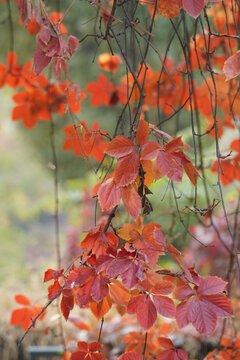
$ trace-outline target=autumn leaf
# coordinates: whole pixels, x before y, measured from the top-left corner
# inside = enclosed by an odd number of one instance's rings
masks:
[[[114,178],[109,178],[109,179],[102,183],[99,188],[98,193],[98,199],[102,210],[108,210],[113,208],[120,203],[121,193],[120,188],[117,188],[116,185]]]
[[[72,353],[70,360],[82,360],[86,359],[93,360],[106,360],[106,357],[101,353],[99,351],[102,347],[102,345],[100,343],[96,342],[88,343],[83,341],[79,341],[78,344],[78,349],[76,352]]]
[[[167,18],[175,18],[179,16],[180,12],[180,1],[178,0],[160,0],[158,6],[158,10],[160,14],[161,15]]]
[[[184,350],[175,348],[174,344],[173,343],[170,339],[160,337],[158,339],[160,346],[164,349],[161,353],[157,355],[156,360],[186,360],[188,359],[188,355],[186,351]]]
[[[124,136],[117,136],[109,143],[105,151],[105,153],[113,157],[120,158],[130,154],[133,152],[135,146],[133,142],[129,139]]]
[[[240,74],[240,51],[237,51],[236,53],[231,56],[226,60],[224,64],[223,71],[226,76],[226,81],[230,80],[236,77]]]
[[[87,87],[86,91],[91,94],[91,105],[94,107],[98,106],[103,105],[109,106],[110,104],[111,97],[114,91],[116,90],[114,85],[110,83],[109,83],[108,79],[104,74],[103,76],[102,74],[98,76],[98,82],[90,82]]]
[[[37,305],[33,306],[30,301],[25,295],[21,294],[17,294],[14,298],[17,303],[21,305],[24,305],[24,307],[19,308],[12,311],[10,321],[10,325],[14,326],[19,325],[25,332],[32,323],[32,320],[42,311],[43,307]],[[40,321],[44,319],[46,313],[44,311],[38,318]]]
[[[94,316],[98,319],[99,319],[103,318],[106,314],[111,309],[112,303],[110,296],[109,295],[105,297],[99,302],[93,301],[90,304],[90,308]]]
[[[199,16],[201,13],[205,5],[204,0],[182,0],[184,10],[190,15],[195,18]]]
[[[223,318],[232,316],[232,311],[230,302],[225,294],[221,293],[226,285],[226,282],[217,277],[207,277],[205,278],[201,278],[198,286],[196,285],[192,290],[188,285],[179,283],[179,284],[174,293],[174,298],[182,302],[177,306],[176,315],[176,319],[179,327],[181,328],[192,322],[195,328],[202,334],[209,335],[213,332],[216,326],[217,317],[223,317]]]
[[[65,319],[67,320],[69,316],[70,311],[73,309],[74,305],[74,294],[72,290],[73,289],[64,289],[62,292],[62,297],[60,306],[61,310],[62,313]]]
[[[143,360],[143,356],[138,353],[134,352],[128,352],[123,354],[117,359],[120,360]]]
[[[98,59],[98,63],[99,67],[106,71],[116,72],[118,70],[119,64],[123,63],[122,62],[121,56],[117,54],[113,55],[110,53],[103,53],[99,55]]]
[[[31,303],[29,299],[30,298],[28,298],[24,295],[20,294],[16,294],[14,297],[15,300],[18,304],[23,305],[30,305]]]

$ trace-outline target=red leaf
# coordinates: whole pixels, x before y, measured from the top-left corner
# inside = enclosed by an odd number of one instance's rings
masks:
[[[131,153],[130,154],[123,157],[118,160],[115,169],[115,176],[114,176],[117,188],[118,187],[127,186],[134,182],[138,174],[139,164],[140,166],[139,157],[138,155],[135,151]]]
[[[72,56],[77,49],[79,45],[79,43],[78,39],[74,36],[70,35],[67,42],[68,47],[70,55]]]
[[[130,301],[127,308],[127,312],[131,314],[136,313],[137,313],[137,319],[139,323],[140,326],[145,330],[149,329],[154,323],[155,322],[157,318],[157,314],[155,306],[148,295],[138,295],[140,296],[133,297]]]
[[[180,136],[176,138],[175,138],[172,140],[164,147],[165,151],[166,151],[170,153],[175,151],[178,150],[179,146],[184,146],[184,144],[181,138],[181,136]]]
[[[226,76],[226,81],[230,80],[236,77],[240,74],[240,51],[237,51],[236,53],[231,56],[226,60],[224,64],[223,71]]]
[[[45,272],[44,278],[44,282],[50,281],[50,280],[59,278],[62,274],[64,270],[64,269],[57,270],[49,269]]]
[[[175,307],[174,303],[172,299],[168,297],[159,295],[153,295],[153,299],[157,312],[164,317],[173,318],[175,317]]]
[[[144,160],[150,160],[156,157],[157,157],[158,153],[159,153],[159,149],[161,149],[160,145],[156,143],[151,141],[152,142],[148,142],[143,146],[143,150],[141,154],[141,159]]]
[[[137,319],[139,323],[139,324],[144,330],[148,330],[155,322],[157,318],[157,314],[156,309],[154,305],[149,296],[145,296],[145,300],[141,305],[141,306],[138,310],[137,315]]]
[[[121,195],[121,192],[119,188],[116,188],[116,186],[115,182],[113,178],[110,178],[100,185],[98,192],[98,198],[102,211],[111,209],[115,207],[119,203]]]
[[[115,157],[120,158],[129,154],[132,153],[133,150],[135,146],[133,142],[129,139],[123,136],[118,136],[112,140],[108,145],[105,151],[105,153],[113,157]]]
[[[158,153],[157,162],[156,162],[158,170],[164,175],[165,175],[174,181],[180,181],[182,180],[183,170],[181,165],[177,162],[175,157],[171,154],[168,153],[164,151],[159,151]]]
[[[225,287],[227,284],[227,282],[226,282],[220,278],[215,276],[211,276],[213,277],[200,278],[200,282],[198,288],[198,292],[203,295],[215,294],[223,291]]]
[[[93,342],[89,344],[89,351],[94,352],[100,351],[101,347],[102,349],[102,344],[101,344],[98,342]]]
[[[172,349],[166,350],[162,352],[157,356],[156,360],[186,360],[188,359],[188,355],[185,350],[180,349],[176,349],[174,346]]]
[[[51,58],[45,55],[40,47],[41,46],[38,46],[34,53],[33,57],[34,61],[34,69],[37,75],[39,75],[46,66],[50,63],[51,59]]]
[[[121,355],[118,359],[119,360],[143,360],[143,356],[135,352],[128,352],[126,353]]]
[[[48,296],[49,300],[53,299],[61,289],[61,285],[59,283],[58,279],[55,279],[54,283],[48,287]],[[59,293],[58,297],[60,295]]]
[[[205,0],[182,0],[183,2],[183,7],[189,15],[190,15],[195,18],[199,16],[203,9],[205,4],[204,1]]]
[[[93,268],[86,266],[82,266],[78,268],[73,270],[72,270],[68,276],[67,284],[69,288],[73,288],[76,287],[81,286],[86,282],[95,274],[95,270]]]
[[[75,296],[77,305],[81,308],[85,307],[87,305],[91,302],[92,299],[91,294],[92,288],[93,278],[91,278],[81,287],[76,289],[75,292]]]
[[[108,281],[107,277],[103,276],[100,274],[98,274],[95,278],[92,285],[91,295],[93,299],[97,302],[101,301],[102,299],[108,295],[108,284],[107,286]]]
[[[215,329],[217,317],[215,313],[212,310],[208,302],[201,301],[201,299],[192,298],[190,303],[191,311],[191,316],[192,322],[196,329],[201,333],[206,335],[210,335],[213,331]]]
[[[196,285],[193,290],[187,285],[185,285],[180,282],[174,293],[175,298],[180,299],[188,299],[178,305],[176,311],[176,319],[180,328],[185,326],[189,323],[192,322],[196,329],[201,333],[209,336],[213,331],[215,329],[217,317],[228,317],[232,315],[232,311],[230,302],[225,294],[209,294],[211,291],[216,292],[222,291],[226,284],[224,281],[216,277],[208,277],[204,279],[199,277],[199,286]]]
[[[19,304],[22,305],[30,305],[31,303],[29,299],[30,298],[28,298],[25,296],[21,294],[18,294],[14,296],[15,301]]]
[[[72,290],[64,290],[60,305],[62,313],[64,316],[67,321],[70,311],[73,309],[74,305],[74,295]]]
[[[121,194],[124,205],[128,213],[135,219],[137,218],[141,210],[142,206],[141,199],[139,195],[133,186],[129,186],[121,188]]]
[[[145,120],[141,119],[138,126],[136,136],[136,141],[137,145],[141,146],[145,144],[149,134],[149,126],[147,122]]]

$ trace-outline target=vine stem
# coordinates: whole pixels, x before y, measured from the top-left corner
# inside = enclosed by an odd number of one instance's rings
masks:
[[[98,342],[100,343],[102,332],[104,321],[104,317],[102,317],[100,326],[98,338]]]

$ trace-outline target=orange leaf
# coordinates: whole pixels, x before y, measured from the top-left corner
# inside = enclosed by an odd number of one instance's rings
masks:
[[[21,294],[18,294],[14,296],[15,301],[19,304],[22,305],[30,305],[31,303],[29,299],[30,298],[28,298],[25,296]]]
[[[117,162],[115,170],[115,177],[116,185],[119,187],[126,186],[134,182],[138,174],[139,165],[140,165],[139,159],[139,155],[134,151],[128,155],[119,159]]]
[[[94,316],[99,319],[103,317],[110,309],[112,305],[112,302],[110,297],[108,296],[106,296],[98,303],[94,301],[93,300],[90,304],[90,308]]]
[[[160,0],[159,2],[158,9],[159,13],[165,17],[168,18],[175,18],[178,16],[179,16],[180,11],[179,0]]]
[[[137,145],[142,146],[146,141],[148,137],[149,133],[149,126],[147,122],[145,120],[141,119],[138,126],[136,136],[136,141]]]
[[[128,303],[130,299],[130,294],[128,290],[124,287],[120,281],[113,279],[112,281],[111,279],[111,284],[109,286],[110,295],[116,303],[123,306],[128,304]]]
[[[129,214],[135,219],[137,218],[141,210],[142,206],[141,199],[134,187],[130,186],[126,187],[122,187],[121,190],[122,199],[125,207]]]
[[[133,151],[135,145],[134,144],[132,141],[124,136],[118,136],[112,140],[108,145],[105,151],[105,153],[113,157],[115,157],[120,158],[129,154]]]

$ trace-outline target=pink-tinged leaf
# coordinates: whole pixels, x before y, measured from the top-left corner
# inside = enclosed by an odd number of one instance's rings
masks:
[[[68,71],[67,63],[64,58],[60,57],[55,57],[53,58],[52,67],[55,78],[60,79],[61,79],[61,71],[63,71],[65,75],[65,77],[67,77]]]
[[[157,314],[155,306],[151,300],[149,296],[145,296],[145,300],[141,305],[137,313],[137,319],[139,324],[144,330],[148,330],[151,326],[152,327],[155,322],[157,318]]]
[[[175,138],[172,140],[164,147],[165,151],[170,152],[168,153],[176,151],[180,146],[184,146],[184,144],[181,138],[181,136],[180,136],[176,138]]]
[[[68,49],[71,56],[72,56],[77,49],[79,45],[79,43],[78,39],[74,36],[70,35],[67,42]]]
[[[113,259],[108,266],[107,265],[106,272],[107,276],[111,277],[115,277],[117,276],[124,271],[126,271],[129,266],[130,266],[131,262],[129,259],[125,258],[115,258],[117,259]]]
[[[34,53],[33,57],[34,61],[34,69],[37,75],[38,76],[46,66],[50,63],[51,59],[50,57],[45,56],[45,55],[39,46],[38,46]]]
[[[31,0],[18,0],[18,9],[20,16],[21,19],[24,25],[26,26],[31,18],[32,18],[32,9]]]
[[[196,298],[192,298],[190,302],[191,316],[192,322],[194,326],[201,334],[210,335],[213,331],[215,329],[217,317],[215,313],[212,310],[208,303]]]
[[[144,145],[143,146],[143,150],[141,154],[141,159],[144,160],[150,160],[157,157],[158,154],[160,149],[161,149],[160,145],[154,142],[148,142]]]
[[[115,177],[114,175],[116,186],[118,187],[127,186],[134,182],[138,174],[139,166],[140,165],[139,158],[138,154],[134,151],[128,155],[118,159],[115,169]]]
[[[240,74],[240,51],[237,51],[236,53],[231,56],[226,60],[224,64],[223,71],[226,76],[226,81],[230,80],[236,77]]]
[[[155,226],[153,233],[154,239],[156,243],[164,248],[166,248],[166,240],[164,236],[164,235],[161,230],[156,227]]]
[[[145,120],[141,119],[138,126],[136,134],[136,141],[137,145],[141,146],[145,144],[149,134],[149,126],[147,122]]]
[[[132,314],[136,314],[141,307],[141,306],[144,301],[144,295],[141,294],[141,295],[134,296],[129,302],[127,308],[127,313]]]
[[[38,24],[39,25],[41,26],[43,21],[42,22],[41,8],[40,4],[40,0],[35,0],[35,9],[34,13],[36,21]]]
[[[100,185],[98,192],[98,198],[102,211],[107,210],[114,208],[118,204],[120,200],[121,192],[119,188],[116,188],[116,186],[115,182],[113,178],[110,178]]]
[[[126,353],[121,355],[118,359],[119,360],[143,360],[143,356],[135,352],[128,352]]]
[[[176,317],[177,323],[180,329],[188,325],[191,321],[190,313],[190,309],[189,302],[185,301],[177,305],[176,312]]]
[[[138,217],[141,210],[142,206],[141,198],[137,192],[134,187],[130,186],[126,187],[121,188],[121,194],[123,202],[124,205],[128,213],[135,219]]]
[[[165,175],[174,181],[178,181],[178,182],[182,180],[183,170],[182,166],[178,163],[173,155],[168,153],[164,151],[159,151],[156,164],[159,171],[164,175]]]
[[[202,301],[207,304],[216,315],[216,316],[221,317],[228,317],[233,315],[233,313],[230,301],[229,300],[224,294],[215,294],[211,295],[206,295],[202,297]]]
[[[201,13],[205,5],[204,0],[183,0],[183,7],[188,14],[195,18],[199,16]]]
[[[31,304],[31,303],[28,297],[25,296],[21,294],[16,294],[14,297],[15,300],[18,304],[23,305],[27,305],[27,306]]]
[[[153,293],[159,295],[167,295],[171,293],[174,288],[174,285],[172,281],[169,281],[162,278],[160,278],[156,284],[155,284],[153,289],[152,290]]]
[[[135,263],[131,263],[127,270],[123,272],[121,276],[122,278],[122,282],[124,286],[128,289],[130,289],[136,285],[138,281],[137,274],[138,268],[136,264]]]
[[[157,356],[156,360],[186,360],[188,359],[188,355],[187,352],[181,349],[177,349],[174,347],[172,348],[164,351],[157,355]]]
[[[157,312],[164,317],[173,318],[175,317],[175,312],[176,312],[174,303],[172,299],[168,297],[159,295],[153,295],[153,299]]]
[[[134,144],[131,140],[123,136],[118,136],[112,140],[108,145],[105,151],[105,153],[113,157],[115,157],[120,158],[129,154],[133,151],[135,145]]]
[[[100,274],[98,274],[95,278],[93,282],[91,293],[92,298],[97,302],[101,301],[104,297],[108,295],[108,287],[107,283],[108,279]]]
[[[48,44],[51,38],[51,33],[50,29],[46,26],[43,26],[42,28],[37,35],[37,41],[40,42],[44,43],[46,45]]]
[[[195,294],[191,287],[185,284],[181,285],[183,286],[179,286],[175,287],[174,292],[173,294],[175,299],[180,301],[184,301],[190,297],[191,296]]]
[[[213,277],[200,278],[200,282],[198,288],[198,293],[204,295],[216,294],[217,293],[222,292],[227,284],[227,282],[226,282],[220,278],[215,276],[211,276]]]

